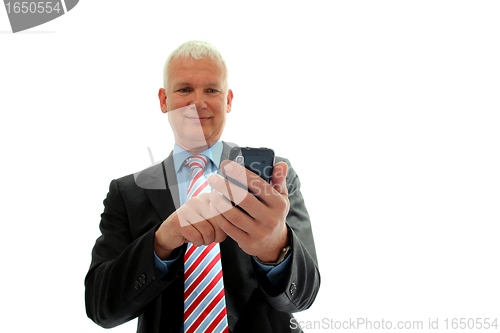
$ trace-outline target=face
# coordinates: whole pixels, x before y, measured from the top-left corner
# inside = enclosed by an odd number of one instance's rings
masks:
[[[177,58],[172,60],[168,69],[168,78],[167,87],[160,89],[159,94],[160,104],[162,112],[168,114],[171,127],[177,144],[183,148],[193,152],[200,151],[216,142],[221,137],[225,124],[226,114],[230,112],[233,94],[226,86],[224,69],[220,64],[209,59],[202,59],[198,60]],[[191,108],[183,108],[190,105],[195,105],[197,109]]]

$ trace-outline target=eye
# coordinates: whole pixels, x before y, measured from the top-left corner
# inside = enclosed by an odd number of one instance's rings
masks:
[[[176,89],[176,93],[183,94],[187,94],[192,91],[192,89],[188,87],[185,87],[181,88],[177,90]]]
[[[212,88],[209,88],[205,91],[210,94],[215,94],[220,92],[216,89]]]

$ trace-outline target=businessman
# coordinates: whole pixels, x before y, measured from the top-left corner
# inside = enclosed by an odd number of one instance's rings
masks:
[[[301,332],[292,321],[293,313],[310,308],[319,290],[320,278],[310,221],[300,190],[300,181],[287,159],[277,157],[270,184],[237,163],[227,160],[229,151],[234,145],[221,140],[227,114],[231,111],[233,92],[228,88],[226,63],[216,48],[205,42],[193,41],[182,44],[168,57],[164,70],[164,86],[158,93],[161,110],[168,118],[175,140],[173,151],[166,160],[137,174],[126,176],[112,181],[106,198],[100,224],[101,234],[92,251],[92,261],[85,280],[85,298],[87,315],[100,326],[111,328],[138,317],[138,332],[150,333],[165,332]],[[234,185],[225,176],[247,185],[247,189]]]

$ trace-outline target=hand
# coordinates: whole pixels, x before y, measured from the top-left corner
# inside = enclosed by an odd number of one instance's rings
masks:
[[[154,250],[158,257],[164,260],[169,257],[172,251],[185,243],[190,242],[195,246],[207,245],[216,242],[222,242],[226,237],[225,233],[214,220],[210,207],[209,193],[205,193],[191,198],[164,221],[156,232],[154,242]]]
[[[237,163],[230,161],[222,161],[221,168],[228,176],[242,184],[246,184],[248,188],[253,194],[218,175],[209,176],[209,183],[214,190],[210,194],[210,199],[213,218],[224,233],[234,239],[243,251],[250,255],[256,256],[261,262],[276,262],[282,249],[288,244],[288,231],[285,221],[290,206],[286,184],[287,164],[283,162],[279,162],[274,166],[271,185],[267,183],[260,177]],[[234,202],[238,207],[233,206],[230,201]]]

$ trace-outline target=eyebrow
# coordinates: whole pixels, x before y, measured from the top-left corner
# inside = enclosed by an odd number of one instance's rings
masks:
[[[220,88],[222,85],[220,83],[214,82],[210,82],[206,84],[205,83],[205,87],[215,87]]]
[[[184,86],[188,86],[191,84],[187,82],[177,82],[179,83],[175,83],[173,87],[174,90],[180,87]]]
[[[177,82],[173,87],[174,90],[185,86],[192,86],[192,84],[188,82]],[[215,87],[219,89],[223,86],[221,83],[213,82],[209,82],[205,84],[204,83],[204,87]]]

